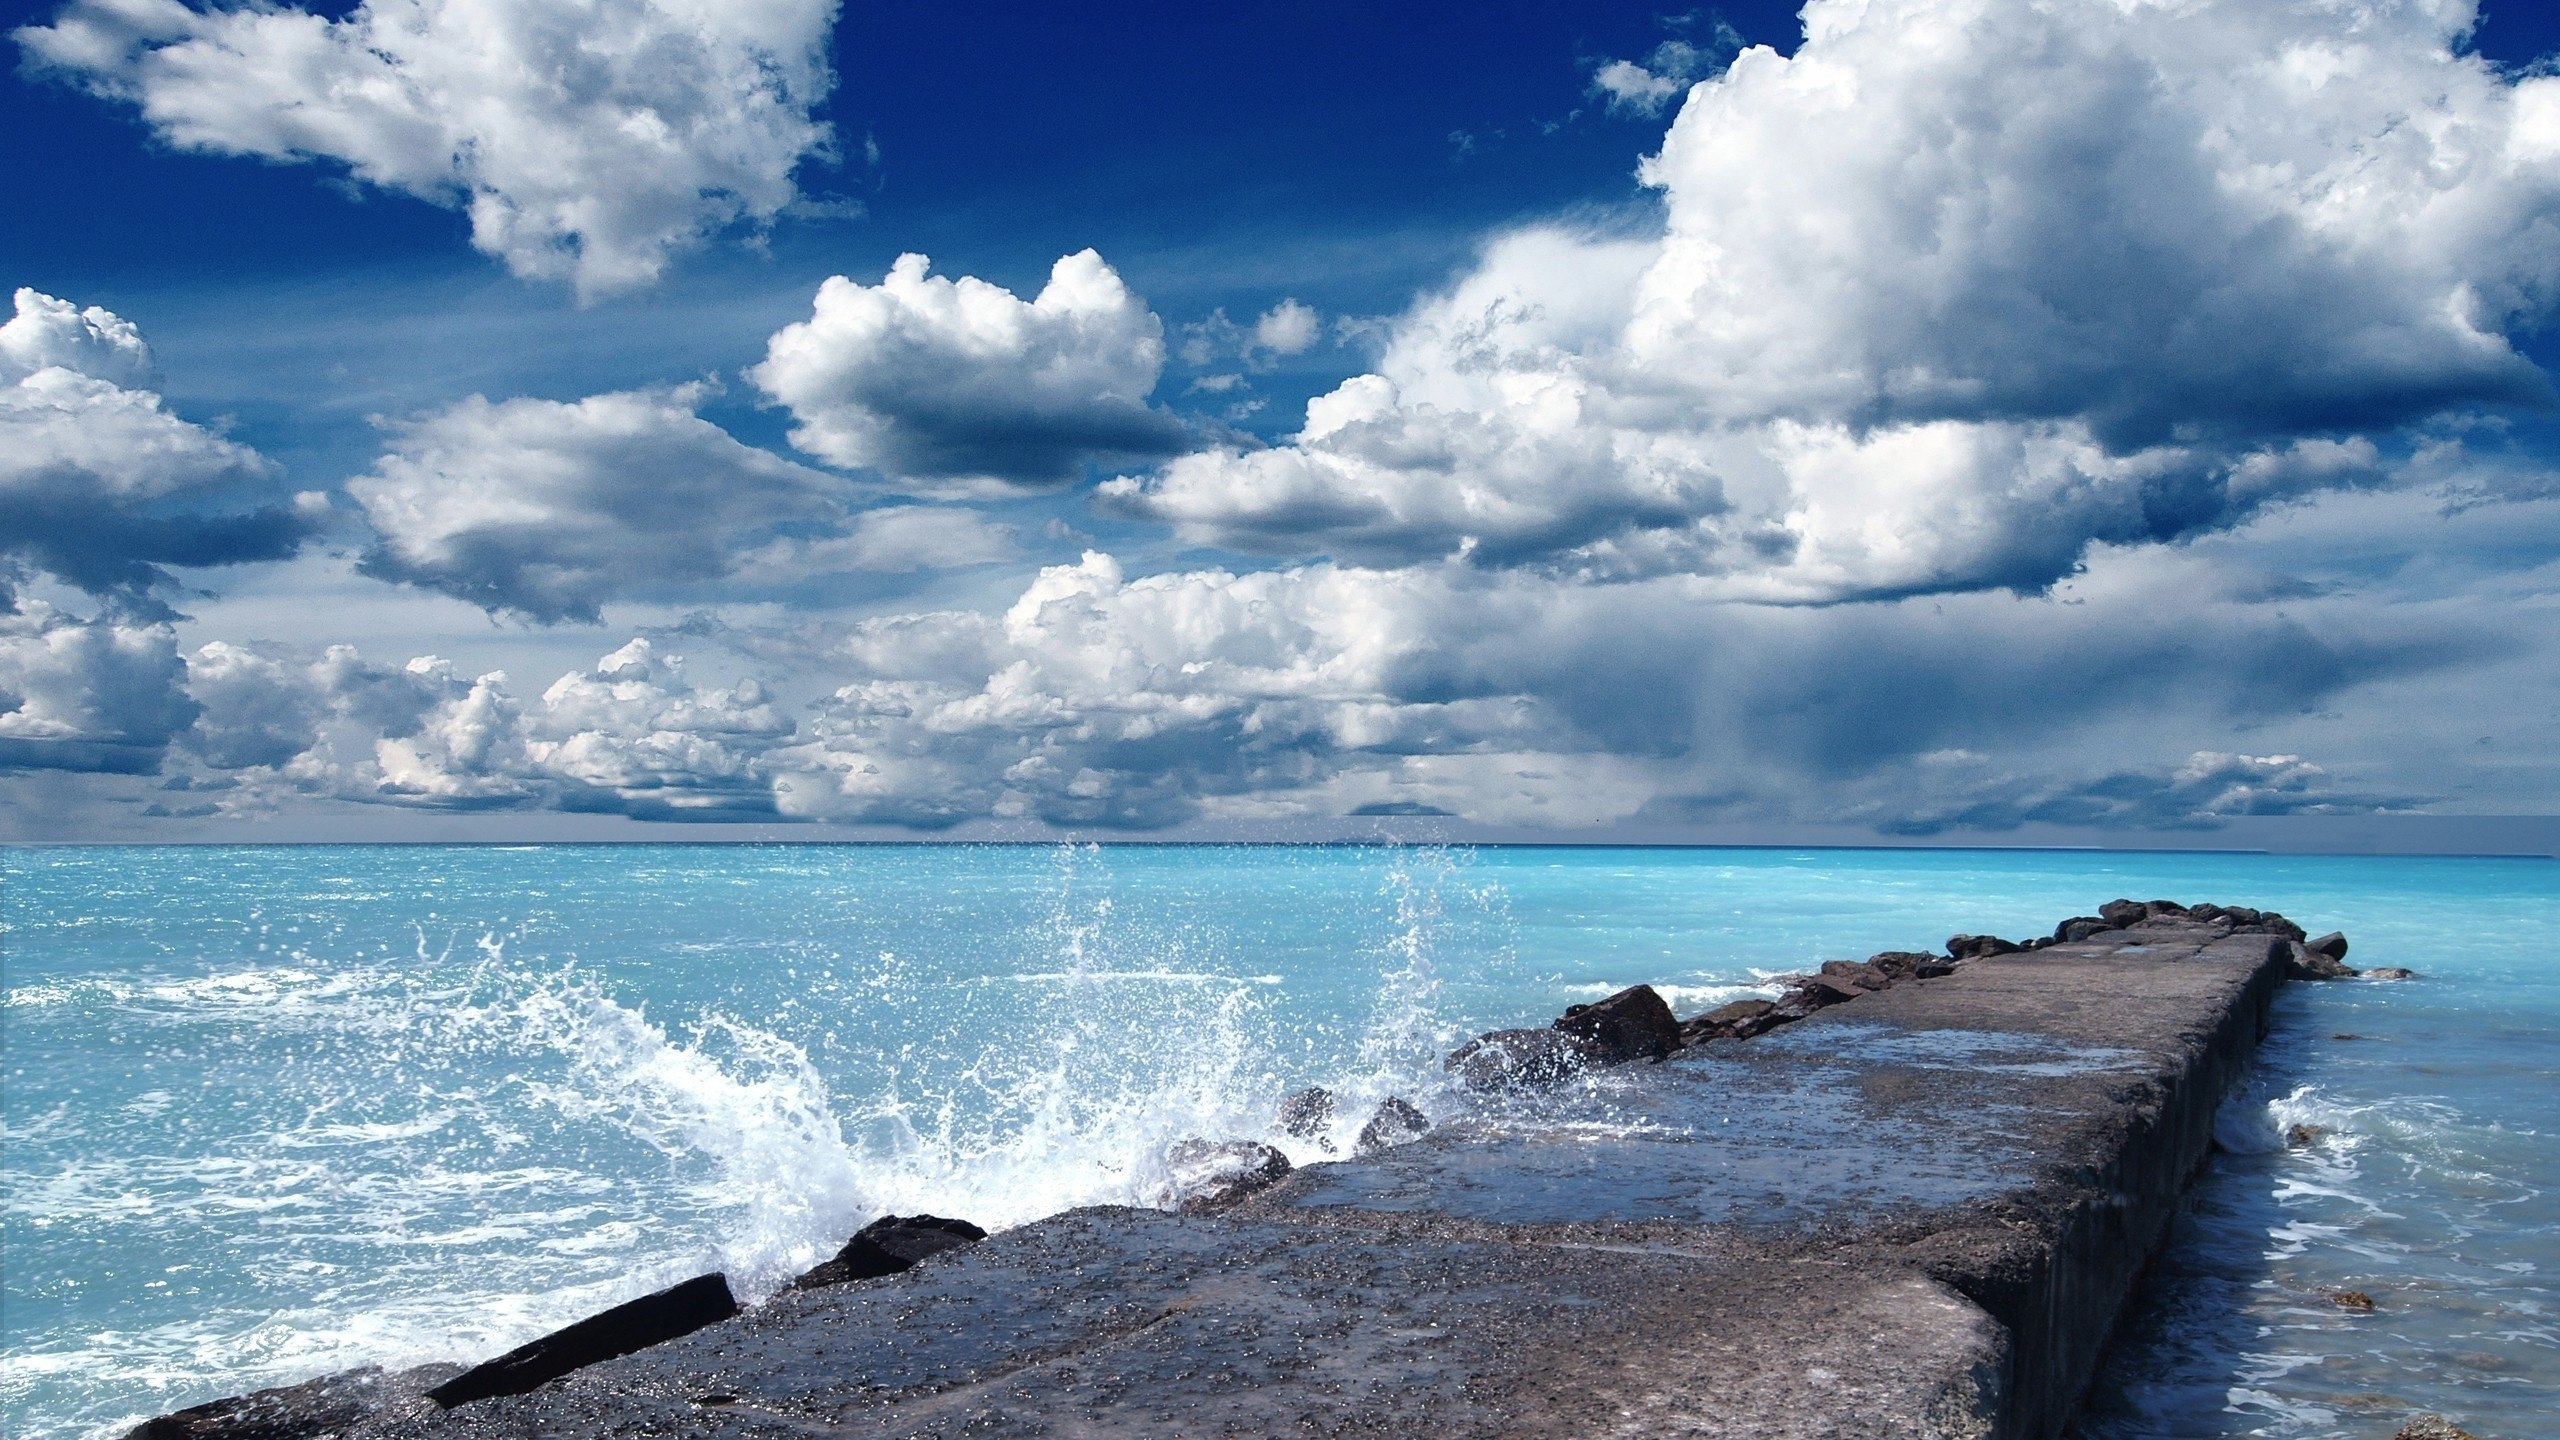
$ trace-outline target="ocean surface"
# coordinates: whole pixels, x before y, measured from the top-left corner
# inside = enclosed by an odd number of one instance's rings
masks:
[[[2254,1080],[2222,1112],[2218,1155],[2099,1388],[2085,1436],[2386,1436],[2411,1407],[2444,1411],[2491,1440],[2560,1433],[2560,862],[2057,852],[1322,847],[674,846],[0,849],[5,1308],[0,1315],[0,1430],[24,1440],[106,1434],[166,1409],[364,1363],[398,1365],[490,1354],[611,1303],[715,1266],[764,1294],[882,1211],[928,1210],[1008,1226],[1079,1204],[1160,1200],[1162,1146],[1188,1134],[1267,1134],[1276,1100],[1306,1083],[1436,1105],[1437,1057],[1463,1036],[1650,981],[1685,1015],[1822,960],[1933,946],[1954,930],[2028,936],[2118,895],[2257,905],[2353,938],[2352,963],[2417,968],[2422,982],[2289,986]],[[2327,1289],[2369,1293],[2371,1313],[2338,1308]]]

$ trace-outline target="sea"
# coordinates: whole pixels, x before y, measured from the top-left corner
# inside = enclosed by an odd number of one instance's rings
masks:
[[[2442,1412],[2489,1440],[2560,1432],[2560,865],[2550,860],[2041,851],[1348,846],[640,845],[29,848],[0,849],[1,1432],[27,1440],[108,1435],[168,1409],[351,1367],[484,1357],[623,1299],[715,1267],[761,1297],[878,1214],[927,1211],[1005,1228],[1079,1205],[1165,1203],[1164,1147],[1187,1135],[1256,1136],[1305,1151],[1272,1128],[1276,1102],[1302,1085],[1442,1107],[1438,1058],[1464,1036],[1650,982],[1685,1016],[1826,960],[1938,945],[1952,931],[2028,936],[2118,896],[2251,905],[2351,936],[2351,964],[2412,967],[2421,980],[2288,985],[2254,1073],[2221,1110],[2216,1154],[2112,1352],[2079,1433],[2100,1437],[2386,1437],[2412,1409]]]

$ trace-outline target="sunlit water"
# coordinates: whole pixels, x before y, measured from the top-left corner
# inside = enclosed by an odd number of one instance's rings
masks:
[[[2057,853],[1203,847],[645,847],[20,849],[0,852],[5,954],[5,1431],[26,1438],[108,1432],[167,1408],[363,1363],[405,1364],[490,1353],[617,1300],[715,1266],[761,1295],[881,1212],[927,1210],[1008,1226],[1079,1204],[1160,1200],[1163,1146],[1188,1134],[1257,1135],[1319,1159],[1269,1128],[1276,1100],[1304,1083],[1438,1107],[1437,1058],[1457,1038],[1648,980],[1685,1015],[1818,960],[1934,944],[1952,929],[2028,934],[2119,894],[2253,903],[2353,935],[2355,962],[2420,968],[2422,984],[2291,986],[2258,1077],[2222,1118],[2226,1147],[2098,1395],[2090,1435],[2383,1435],[2412,1406],[2457,1414],[2486,1436],[2544,1434],[2560,1361],[2551,1276],[2560,1259],[2551,1025],[2560,1018],[2560,866],[2545,862]],[[2319,1293],[2340,1286],[2373,1295],[2372,1314],[2343,1312]],[[2290,1123],[2327,1127],[2319,1144],[2287,1150]]]

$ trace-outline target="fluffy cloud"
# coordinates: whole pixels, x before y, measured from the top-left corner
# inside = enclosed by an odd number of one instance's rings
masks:
[[[292,552],[309,529],[308,507],[258,503],[272,496],[274,468],[252,450],[171,414],[153,390],[151,355],[135,325],[97,306],[84,309],[27,287],[15,291],[14,316],[0,327],[0,559],[43,570],[82,588],[134,603],[167,578],[164,565],[204,566],[276,558]]]
[[[830,145],[829,128],[811,117],[833,86],[825,48],[838,6],[830,0],[366,0],[338,18],[272,5],[201,11],[175,0],[74,0],[51,23],[15,32],[30,61],[135,106],[162,139],[183,148],[280,160],[335,160],[359,181],[468,211],[474,244],[524,277],[567,278],[589,297],[651,282],[674,254],[733,224],[766,225],[794,199],[793,168]]]
[[[932,277],[926,256],[903,255],[876,287],[833,276],[817,291],[812,317],[778,331],[749,377],[794,417],[793,444],[834,466],[877,471],[931,488],[1056,485],[1076,478],[1086,463],[1159,457],[1187,448],[1182,425],[1146,402],[1164,367],[1163,324],[1095,252],[1088,250],[1059,259],[1042,291],[1029,302],[983,279]]]
[[[185,671],[168,626],[103,617],[82,619],[35,599],[16,597],[0,614],[0,770],[41,769],[132,774],[156,772],[171,740],[194,723],[200,709],[181,689]]]
[[[296,792],[348,801],[450,811],[534,807],[669,819],[770,818],[775,807],[762,757],[794,730],[758,681],[700,688],[686,681],[682,658],[661,655],[648,639],[635,639],[583,671],[564,675],[529,703],[519,698],[503,671],[469,676],[441,657],[423,656],[394,669],[366,662],[351,647],[335,646],[316,659],[223,642],[208,643],[185,661],[185,748],[214,772],[261,771],[264,776],[219,776],[210,787],[233,790],[225,803],[243,808]]]
[[[2230,524],[2275,499],[2372,480],[2395,427],[2483,405],[2547,403],[2551,387],[2505,336],[2548,309],[2560,284],[2560,77],[2508,78],[2453,48],[2471,21],[2467,5],[2066,0],[1814,0],[1795,56],[1754,49],[1693,90],[1645,177],[1665,195],[1665,233],[1639,240],[1537,230],[1497,241],[1474,272],[1400,321],[1377,370],[1310,404],[1304,430],[1285,448],[1211,451],[1105,486],[1106,503],[1204,544],[1394,564],[1451,556],[1599,578],[1678,573],[1709,577],[1733,598],[1810,601],[2050,583],[2094,543],[2171,539]]]
[[[667,390],[610,393],[572,402],[472,397],[442,411],[395,426],[391,446],[372,471],[347,485],[381,540],[363,563],[368,572],[545,621],[595,618],[600,604],[616,596],[689,594],[720,586],[778,588],[830,572],[909,570],[1003,558],[1011,541],[968,510],[915,506],[855,514],[847,483],[741,443],[696,413],[705,390],[689,385]]]

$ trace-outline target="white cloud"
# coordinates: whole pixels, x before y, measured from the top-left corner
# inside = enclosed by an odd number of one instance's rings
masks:
[[[152,773],[158,769],[169,742],[195,722],[199,710],[180,686],[185,673],[171,631],[165,624],[132,622],[109,616],[83,619],[35,599],[20,597],[0,610],[0,770],[41,769],[115,773]]]
[[[933,277],[923,255],[903,255],[876,287],[833,276],[816,293],[812,316],[772,335],[766,358],[747,375],[793,415],[792,443],[835,467],[876,470],[927,489],[1056,484],[1074,479],[1085,463],[1158,457],[1187,448],[1180,423],[1146,403],[1166,359],[1162,323],[1096,253],[1088,250],[1059,259],[1042,291],[1030,302],[982,279]]]
[[[794,200],[793,168],[831,144],[829,128],[811,116],[834,84],[825,49],[838,6],[830,0],[366,0],[338,19],[275,5],[201,11],[175,0],[74,0],[50,23],[14,32],[31,62],[134,105],[162,139],[182,148],[283,160],[335,160],[359,181],[468,211],[474,244],[524,277],[569,279],[588,297],[650,283],[673,255],[732,225],[765,226]]]
[[[13,317],[0,327],[0,559],[31,565],[93,592],[133,599],[166,580],[166,565],[216,565],[280,557],[291,552],[309,529],[309,517],[273,494],[274,468],[254,451],[170,413],[154,390],[151,356],[136,326],[110,312],[65,301],[22,286],[15,292]]]
[[[1302,354],[1312,347],[1319,334],[1319,317],[1313,308],[1295,300],[1285,298],[1257,320],[1253,331],[1255,345],[1276,355],[1291,356]]]
[[[2375,437],[2444,412],[2548,399],[2550,384],[2505,338],[2551,306],[2560,277],[2560,77],[2510,79],[2452,48],[2470,20],[2463,5],[2066,0],[1814,0],[1795,56],[1755,48],[1694,90],[1645,176],[1665,194],[1666,233],[1636,240],[1539,229],[1498,239],[1473,272],[1399,321],[1377,370],[1316,401],[1289,446],[1208,451],[1103,487],[1117,512],[1170,523],[1187,542],[1390,565],[1450,556],[1601,578],[1673,573],[1711,577],[1729,596],[1802,601],[2051,582],[2093,543],[2170,539],[2229,524],[2268,502],[2377,476]]]
[[[963,508],[907,506],[857,515],[849,483],[743,444],[695,412],[707,392],[691,387],[597,395],[574,402],[471,397],[440,412],[396,425],[386,455],[347,486],[381,539],[364,564],[370,572],[542,620],[594,619],[602,602],[625,595],[678,596],[777,588],[831,573],[906,571],[1002,558],[1011,553],[1009,536]]]

